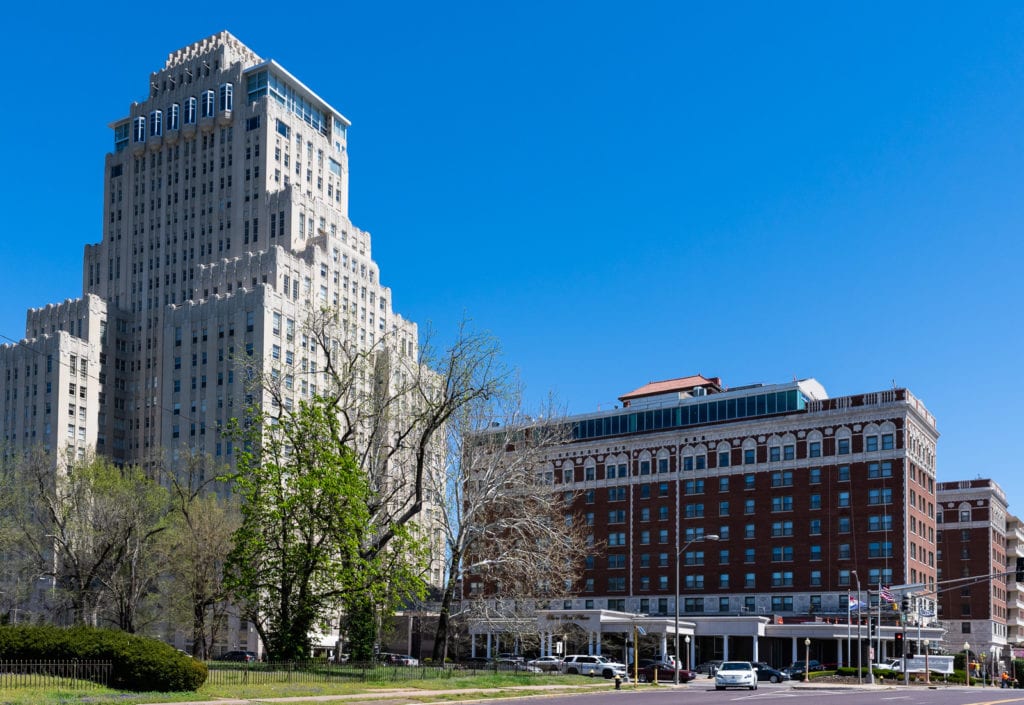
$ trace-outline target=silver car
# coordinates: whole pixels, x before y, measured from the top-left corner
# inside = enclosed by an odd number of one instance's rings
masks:
[[[724,661],[718,669],[715,675],[715,690],[723,690],[730,687],[744,687],[755,691],[758,687],[757,673],[750,661]]]

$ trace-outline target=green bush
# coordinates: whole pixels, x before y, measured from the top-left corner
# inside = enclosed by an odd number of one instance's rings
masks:
[[[157,691],[162,692],[195,691],[207,680],[207,666],[157,640],[117,631],[84,627],[63,628],[47,626],[2,626],[0,630],[0,659],[21,660],[86,660],[111,661],[112,669],[109,685],[114,688],[136,691]]]

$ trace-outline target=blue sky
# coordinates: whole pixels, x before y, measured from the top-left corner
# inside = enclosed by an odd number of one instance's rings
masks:
[[[374,253],[399,312],[448,338],[463,314],[498,337],[534,399],[553,391],[572,413],[610,407],[618,396],[649,381],[696,373],[721,376],[728,386],[815,376],[833,396],[907,386],[929,407],[940,427],[939,480],[992,477],[1007,491],[1013,512],[1024,513],[1024,484],[1011,448],[1022,427],[1020,276],[1024,203],[1024,7],[1014,4],[865,3],[854,9],[831,3],[535,2],[509,3],[215,3],[202,6],[110,3],[62,8],[33,2],[9,11],[0,52],[9,82],[0,116],[6,222],[0,244],[0,335],[21,338],[26,308],[81,295],[82,247],[101,238],[103,156],[113,145],[108,125],[146,96],[148,77],[172,51],[226,28],[264,58],[274,58],[354,122],[350,132],[351,218],[373,234]]]

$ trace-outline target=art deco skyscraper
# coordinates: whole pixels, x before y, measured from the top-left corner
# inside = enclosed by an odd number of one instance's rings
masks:
[[[106,159],[102,242],[85,247],[82,298],[29,311],[24,342],[0,348],[0,400],[3,404],[3,440],[8,454],[40,445],[63,457],[65,449],[82,456],[90,447],[118,462],[173,469],[186,453],[208,454],[218,463],[232,464],[237,449],[219,430],[254,400],[237,363],[242,359],[262,361],[264,371],[280,390],[278,402],[287,407],[325,390],[322,351],[303,329],[310,312],[332,310],[339,342],[386,360],[386,370],[402,370],[418,364],[417,327],[393,311],[391,290],[384,285],[371,252],[371,237],[348,219],[347,119],[277,62],[261,58],[226,31],[171,53],[163,67],[149,76],[147,97],[110,124],[114,143]]]

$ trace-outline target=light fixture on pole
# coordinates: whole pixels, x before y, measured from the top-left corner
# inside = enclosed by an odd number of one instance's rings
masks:
[[[809,651],[811,640],[809,637],[804,639],[805,649],[805,679],[808,683],[810,678],[809,663]]]
[[[971,670],[970,647],[969,642],[965,641],[963,647],[964,645],[965,659],[965,667],[967,686],[969,687],[971,684]]]
[[[675,563],[675,609],[674,632],[674,643],[676,664],[674,670],[674,684],[679,686],[679,671],[678,664],[679,646],[680,642],[679,638],[680,598],[680,563],[682,554],[694,543],[704,541],[718,541],[720,537],[716,534],[708,534],[693,539],[689,541],[681,548],[676,552]]]
[[[690,635],[686,635],[685,639],[686,659],[686,668],[688,672],[690,669],[690,647],[691,639]]]

